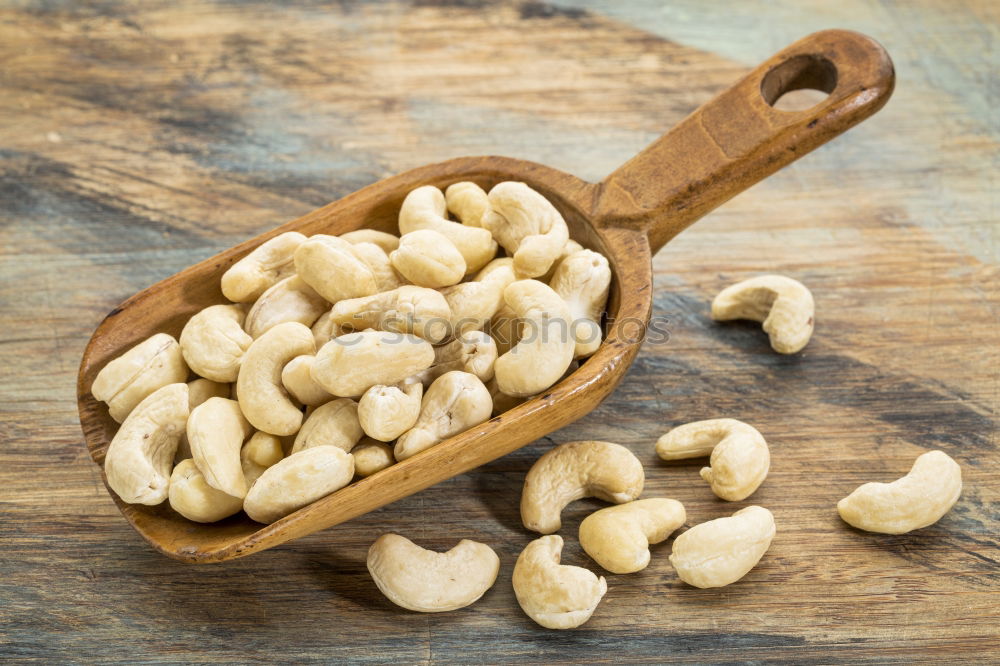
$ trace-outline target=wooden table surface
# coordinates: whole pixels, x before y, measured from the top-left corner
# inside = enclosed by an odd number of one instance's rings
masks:
[[[0,491],[0,657],[38,660],[479,662],[1000,661],[1000,463],[997,452],[1000,357],[998,278],[996,48],[1000,18],[993,2],[752,1],[735,3],[586,0],[558,2],[453,0],[371,3],[163,2],[25,2],[0,7]],[[76,413],[74,377],[83,347],[100,318],[128,295],[239,241],[395,172],[462,154],[498,154],[533,159],[597,181],[749,67],[804,34],[826,27],[856,28],[879,39],[896,59],[898,88],[886,109],[855,130],[735,199],[677,238],[657,256],[655,317],[668,320],[669,340],[646,344],[623,385],[583,420],[502,459],[349,523],[241,560],[201,568],[165,559],[136,536],[115,509],[83,444]],[[744,580],[723,589],[697,590],[681,583],[667,561],[669,542],[654,548],[653,564],[637,575],[608,575],[609,592],[589,623],[571,633],[542,630],[519,610],[509,585],[515,557],[532,536],[520,526],[517,504],[526,469],[553,443],[586,438],[620,441],[644,461],[648,496],[672,496],[686,504],[689,526],[756,502],[774,511],[779,531],[766,557]],[[432,616],[403,611],[379,595],[363,562],[374,536],[388,530],[441,550],[468,536],[494,546],[502,560],[499,580],[480,602],[462,611]],[[834,503],[864,481],[897,479],[928,449],[943,449],[963,466],[965,492],[941,522],[909,535],[883,536],[850,529],[837,517]],[[677,423],[717,416],[737,417],[758,426],[772,446],[772,473],[752,499],[733,504],[716,501],[691,465],[661,465],[652,450],[657,436]],[[756,325],[710,323],[707,304],[721,286],[763,272],[781,272],[806,282],[817,298],[817,330],[804,354],[778,357]],[[578,522],[601,502],[573,503],[564,514],[565,562],[596,568],[576,544]]]

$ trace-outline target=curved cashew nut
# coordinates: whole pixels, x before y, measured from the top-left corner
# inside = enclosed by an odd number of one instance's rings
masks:
[[[339,327],[348,327],[358,330],[373,328],[401,333],[412,333],[434,344],[438,343],[450,334],[449,325],[452,314],[444,295],[433,289],[410,285],[405,285],[395,289],[366,297],[344,300],[336,304],[330,312],[330,321]]]
[[[281,382],[281,375],[283,367],[296,356],[315,353],[314,339],[311,331],[302,324],[295,322],[286,322],[273,327],[256,339],[244,356],[237,382],[237,392],[239,404],[248,421],[258,430],[281,436],[290,435],[297,432],[302,422],[302,412],[290,399]]]
[[[579,358],[593,354],[601,344],[602,332],[600,321],[607,301],[611,277],[611,272],[608,260],[601,254],[588,250],[581,250],[563,259],[557,268],[549,285],[566,303],[570,313],[571,332],[575,340],[575,356]]]
[[[477,228],[478,225],[454,223],[445,218],[446,210],[445,198],[439,189],[433,186],[424,186],[411,191],[404,200],[401,206],[399,216],[399,228],[401,233],[405,235],[418,230],[432,230],[446,237],[458,250],[462,256],[468,272],[477,271],[496,255],[497,245],[489,231]]]
[[[411,283],[423,287],[436,288],[454,285],[461,281],[467,270],[466,262],[460,252],[447,237],[431,229],[422,229],[404,234],[401,238],[399,247],[391,253],[390,260],[394,268]]]
[[[682,504],[674,499],[651,498],[605,508],[597,511],[583,520],[579,528],[579,541],[585,552],[602,567],[610,572],[620,574],[637,572],[647,567],[651,557],[648,546],[663,541],[686,521],[686,513]]]
[[[482,220],[490,209],[489,199],[487,193],[475,183],[465,181],[450,185],[445,191],[445,199],[447,210],[460,220],[463,225],[471,227],[483,227]],[[495,254],[496,245],[492,247]]]
[[[936,522],[954,506],[962,491],[961,467],[943,451],[930,451],[919,456],[906,475],[890,483],[869,482],[862,485],[837,504],[838,512],[843,520],[854,527],[871,532],[890,534],[902,534],[928,526]]]
[[[318,234],[309,238],[295,251],[294,262],[299,276],[321,296],[332,304],[345,299],[370,295],[378,292],[378,282],[375,272],[354,250],[354,244],[334,236]]]
[[[173,383],[158,389],[145,398],[128,415],[112,439],[105,456],[104,469],[109,486],[124,502],[157,505],[167,499],[172,462],[189,414],[187,384]]]
[[[240,453],[243,443],[253,431],[236,401],[214,396],[192,410],[187,421],[187,437],[195,463],[209,485],[230,495],[240,498],[246,495],[247,485],[241,466]]]
[[[443,553],[422,548],[404,537],[391,533],[380,536],[368,550],[367,567],[377,587],[392,603],[407,609],[420,612],[445,612],[469,606],[480,598],[495,583],[499,570],[499,558],[490,547],[482,543],[464,539],[451,549]]]
[[[449,371],[460,370],[474,375],[484,382],[491,380],[494,375],[494,366],[498,355],[496,345],[489,335],[479,330],[472,330],[464,333],[447,344],[435,348],[435,360],[433,365],[418,376],[424,384],[430,384],[433,380]]]
[[[418,419],[412,428],[398,438],[394,450],[396,460],[401,461],[437,444],[450,437],[489,420],[492,410],[492,401],[489,392],[478,377],[467,372],[451,371],[441,376],[432,383],[425,394]]]
[[[491,210],[483,219],[483,226],[490,231],[500,244],[514,259],[514,268],[519,274],[530,278],[545,275],[561,254],[569,236],[567,225],[558,210],[543,196],[523,183],[509,181],[500,183],[492,188],[489,194]]]
[[[737,420],[724,418],[693,422],[677,427],[660,437],[656,445],[656,452],[662,460],[674,460],[711,455],[710,466],[702,469],[700,474],[710,485],[714,493],[723,500],[738,501],[751,495],[763,482],[769,470],[769,449],[763,436],[752,426]]]
[[[294,358],[285,365],[281,372],[282,385],[294,399],[308,406],[318,406],[332,400],[333,396],[312,379],[312,370],[315,360],[315,355],[302,355]]]
[[[520,509],[523,524],[528,529],[545,534],[556,532],[561,528],[561,510],[573,501],[587,497],[594,497],[618,504],[633,501],[641,494],[644,484],[644,473],[640,461],[626,447],[610,442],[588,440],[565,443],[553,448],[537,460],[527,474],[522,493]]]
[[[606,580],[583,568],[560,564],[563,539],[556,535],[541,537],[529,543],[519,556],[513,572],[512,583],[519,605],[530,618],[543,627],[551,629],[569,629],[577,627],[588,621],[607,590]]]
[[[765,275],[739,282],[721,291],[712,302],[711,311],[712,320],[721,321],[740,319],[747,319],[763,323],[762,328],[768,334],[772,348],[779,353],[792,354],[804,348],[812,335],[814,324],[814,302],[811,292],[800,282],[782,275]]]
[[[339,236],[342,239],[356,245],[362,243],[371,243],[376,245],[382,249],[387,255],[397,248],[399,243],[399,238],[393,234],[371,229],[359,229],[354,231],[344,233]]]
[[[358,419],[358,405],[352,399],[340,398],[319,406],[306,419],[295,438],[291,454],[313,447],[325,445],[334,446],[348,452],[354,447],[364,434]]]
[[[704,588],[722,587],[741,579],[757,564],[769,547],[775,533],[775,523],[772,513],[761,506],[750,506],[725,517],[699,524],[683,533],[675,539],[669,560],[683,581],[695,587]]]
[[[384,442],[377,441],[370,439],[363,440],[352,449],[351,453],[355,461],[355,475],[359,478],[365,478],[391,466],[395,461],[391,445]]]
[[[214,382],[204,378],[201,378],[187,382],[189,403],[189,411],[194,409],[212,397],[228,398],[231,391],[231,385]],[[190,445],[185,431],[180,440],[176,449],[174,459],[175,464],[192,457]]]
[[[377,385],[393,385],[424,370],[434,362],[434,351],[430,343],[413,335],[379,331],[364,331],[339,336],[322,347],[316,355],[313,367],[312,374],[317,383],[333,395],[347,397],[360,396],[371,387]]]
[[[368,266],[374,276],[378,292],[383,292],[397,288],[402,284],[400,276],[393,267],[387,252],[378,245],[370,242],[357,242],[352,243],[354,254]]]
[[[524,397],[540,393],[558,381],[572,362],[576,344],[570,333],[570,313],[565,301],[548,286],[536,280],[522,280],[509,285],[504,292],[504,300],[521,324],[521,334],[518,343],[508,352],[499,357],[495,364],[495,373],[500,390],[508,395]]]
[[[221,277],[221,288],[224,295],[228,300],[239,303],[255,300],[269,288],[281,280],[287,278],[295,272],[293,257],[296,250],[307,238],[299,232],[286,232],[266,241],[230,267]]]
[[[382,442],[392,441],[414,426],[420,414],[423,385],[419,382],[415,381],[395,386],[376,385],[367,390],[358,403],[358,416],[361,427],[366,435]]]
[[[240,460],[243,473],[249,488],[266,470],[284,458],[284,450],[281,438],[257,430],[243,446],[240,452]]]
[[[98,373],[92,385],[91,392],[95,399],[107,403],[110,415],[120,424],[141,401],[160,388],[171,384],[185,382],[188,375],[188,368],[183,359],[180,346],[172,336],[164,333],[157,333],[110,362]]]
[[[168,494],[170,507],[189,520],[201,523],[212,523],[233,515],[241,510],[243,503],[242,498],[232,496],[209,485],[192,459],[184,459],[175,466],[170,477]]]
[[[243,330],[245,314],[241,306],[229,305],[214,305],[203,309],[190,318],[183,328],[179,340],[180,347],[187,365],[200,376],[218,382],[232,382],[236,380],[242,358],[254,339]]]
[[[244,510],[252,520],[263,523],[271,523],[341,488],[349,483],[354,473],[354,459],[350,454],[335,446],[316,446],[290,455],[265,470],[251,487],[244,501]]]
[[[441,290],[450,309],[452,330],[456,334],[471,330],[483,329],[500,309],[503,304],[503,295],[505,288],[516,280],[513,268],[513,258],[500,258],[492,261],[477,274],[474,280],[447,287]]]
[[[246,316],[244,327],[251,337],[255,339],[277,324],[294,321],[309,327],[329,308],[329,304],[300,277],[293,275],[275,284],[262,294],[253,305]]]

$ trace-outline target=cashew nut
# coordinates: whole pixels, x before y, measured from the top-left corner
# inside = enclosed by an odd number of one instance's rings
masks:
[[[424,384],[429,384],[438,377],[453,370],[460,370],[476,375],[483,383],[492,380],[494,373],[494,365],[497,358],[497,348],[491,337],[482,331],[472,330],[464,333],[447,344],[435,348],[435,360],[433,365],[418,376]]]
[[[560,256],[569,237],[567,225],[558,210],[543,196],[523,183],[509,181],[500,183],[492,188],[489,194],[491,210],[483,219],[483,225],[514,260],[514,268],[521,275],[529,278],[543,276]]]
[[[722,587],[740,579],[754,567],[768,549],[775,533],[775,523],[772,513],[761,506],[749,506],[729,516],[701,523],[683,533],[675,539],[669,560],[682,580],[690,585],[700,588]]]
[[[355,255],[368,265],[375,279],[377,292],[382,292],[394,289],[402,284],[400,276],[393,267],[387,252],[378,245],[368,242],[352,243]]]
[[[648,567],[651,555],[648,546],[663,541],[686,521],[686,513],[682,504],[674,499],[650,498],[598,510],[583,520],[579,528],[579,541],[585,552],[606,570],[616,574],[633,573]]]
[[[304,449],[325,445],[334,446],[349,452],[364,434],[358,419],[358,405],[352,399],[340,398],[319,406],[308,416],[296,436],[291,452],[293,454]]]
[[[482,219],[490,209],[489,199],[487,193],[475,183],[469,182],[459,182],[449,186],[445,191],[445,199],[447,210],[460,220],[463,225],[474,227],[483,227]],[[494,244],[494,254],[497,249]]]
[[[423,229],[404,234],[401,238],[399,246],[389,257],[393,267],[404,277],[413,284],[424,287],[437,288],[456,284],[461,281],[466,272],[467,266],[463,256],[451,241],[443,235],[430,229]]]
[[[396,386],[376,385],[367,390],[358,402],[358,416],[362,430],[371,438],[384,442],[392,441],[414,426],[420,414],[423,386],[418,380]]]
[[[341,300],[374,294],[378,291],[378,282],[374,271],[354,250],[354,245],[340,238],[327,235],[317,234],[307,239],[295,252],[294,263],[299,276],[321,296],[332,304]]]
[[[355,461],[355,475],[360,478],[365,478],[387,468],[395,463],[392,446],[384,442],[376,441],[369,438],[360,442],[352,449],[351,453]]]
[[[192,459],[184,459],[175,466],[170,477],[168,494],[170,507],[189,520],[201,523],[210,523],[218,521],[235,514],[241,510],[243,503],[242,498],[232,496],[209,485]]]
[[[240,453],[244,440],[251,435],[252,429],[241,411],[239,402],[214,396],[191,411],[186,425],[187,437],[195,463],[209,485],[239,499],[245,496],[247,488],[240,461]]]
[[[270,287],[294,273],[293,256],[296,250],[307,238],[302,234],[297,232],[286,232],[266,241],[228,269],[221,278],[221,288],[225,298],[238,303],[254,301]]]
[[[437,444],[450,437],[488,420],[492,410],[492,401],[489,392],[478,377],[467,372],[451,371],[440,376],[429,386],[422,403],[419,417],[412,428],[398,438],[393,452],[397,461],[401,461]]]
[[[452,329],[456,334],[470,330],[483,329],[503,305],[503,291],[516,279],[511,258],[500,258],[492,261],[478,273],[474,280],[447,287],[441,290],[450,309]]]
[[[329,304],[296,274],[273,285],[258,298],[246,316],[244,327],[251,337],[255,339],[277,324],[294,321],[309,327],[329,308]]]
[[[187,365],[198,375],[217,382],[232,382],[236,380],[242,358],[254,339],[243,330],[245,315],[243,307],[232,305],[214,305],[203,309],[190,318],[183,328],[179,340],[180,347]]]
[[[450,334],[449,325],[452,314],[445,297],[436,290],[418,286],[407,285],[367,297],[339,301],[330,312],[330,320],[339,327],[348,327],[358,330],[371,328],[402,333],[413,333],[435,345]]]
[[[105,456],[104,469],[109,486],[124,502],[157,505],[167,499],[172,462],[189,414],[187,384],[173,383],[159,388],[141,401],[128,415],[112,439]]]
[[[244,510],[251,519],[263,523],[271,523],[341,488],[349,483],[354,473],[354,459],[350,454],[335,446],[316,446],[292,454],[265,470],[251,487],[244,501]]]
[[[488,545],[464,539],[451,549],[443,553],[421,548],[408,539],[396,534],[384,534],[373,543],[368,552],[367,567],[377,587],[392,603],[407,609],[420,612],[445,612],[469,606],[480,598],[495,583],[499,570],[499,557]]]
[[[560,536],[550,535],[541,537],[529,543],[519,556],[514,568],[512,579],[514,591],[519,604],[526,614],[539,625],[551,629],[572,629],[585,623],[591,616],[607,590],[606,580],[583,568],[560,564],[563,541]]]
[[[725,418],[693,422],[677,427],[660,437],[656,445],[656,452],[662,460],[674,460],[711,455],[710,466],[702,469],[700,474],[719,498],[731,501],[739,501],[749,496],[761,485],[768,473],[770,459],[768,447],[764,438],[755,428],[738,420]]]
[[[367,243],[371,243],[380,247],[387,255],[398,247],[399,242],[399,238],[393,234],[371,229],[360,229],[345,233],[340,235],[340,238],[353,244]]]
[[[445,197],[438,188],[431,186],[422,186],[410,192],[401,205],[399,216],[399,228],[401,233],[405,235],[417,230],[432,230],[446,237],[457,249],[461,255],[466,266],[462,271],[475,272],[488,263],[496,255],[497,245],[489,231],[477,227],[481,225],[455,223],[445,219],[446,209]],[[464,223],[466,218],[462,217]]]
[[[504,290],[504,300],[518,319],[522,321],[520,339],[512,349],[498,358],[495,364],[495,372],[499,389],[508,395],[525,397],[539,393],[557,382],[572,362],[576,344],[569,330],[570,315],[567,305],[550,287],[536,280],[522,280],[511,284]]]
[[[315,344],[316,348],[318,349],[331,340],[343,334],[341,327],[334,322],[332,318],[332,309],[319,317],[312,327],[311,330],[314,336]]]
[[[608,296],[611,274],[608,260],[600,254],[589,250],[582,250],[562,259],[549,285],[566,303],[570,313],[571,332],[575,342],[575,357],[585,357],[594,353],[600,345],[602,339],[601,318]]]
[[[779,353],[792,354],[804,348],[812,335],[814,324],[814,301],[811,293],[802,283],[782,275],[765,275],[742,281],[728,287],[719,293],[712,302],[711,311],[712,320],[721,321],[740,319],[747,319],[763,323],[762,328],[768,334],[772,348]]]
[[[252,486],[264,471],[284,458],[284,446],[281,438],[264,432],[256,431],[243,446],[240,452],[240,460],[244,476],[248,487]]]
[[[488,332],[497,346],[498,352],[498,357],[506,354],[518,343],[522,327],[517,315],[505,302],[497,311],[489,323]]]
[[[862,485],[837,504],[838,512],[843,520],[854,527],[871,532],[890,534],[902,534],[928,526],[938,521],[955,505],[962,491],[961,467],[943,451],[934,450],[920,455],[906,475],[890,483],[869,482]]]
[[[610,442],[587,440],[561,444],[547,452],[536,461],[526,476],[520,506],[522,521],[526,528],[544,534],[556,533],[561,527],[561,510],[573,501],[587,497],[594,497],[618,504],[633,501],[641,494],[644,484],[644,472],[641,464],[632,452],[623,446]]]
[[[434,361],[434,351],[430,343],[413,335],[379,331],[363,331],[339,336],[322,347],[316,355],[312,375],[319,385],[334,395],[346,397],[360,396],[371,387],[377,385],[393,385],[429,367]]]
[[[292,398],[308,406],[318,406],[332,400],[333,396],[315,382],[311,374],[315,359],[315,355],[302,355],[294,358],[285,365],[281,372],[281,378],[282,384]]]
[[[183,359],[180,346],[172,336],[164,333],[157,333],[110,362],[98,373],[92,385],[91,392],[95,399],[107,403],[110,415],[120,424],[140,402],[161,387],[186,381],[188,374],[188,368]]]
[[[189,400],[189,411],[194,409],[212,397],[229,397],[231,390],[231,384],[223,384],[200,378],[187,383]],[[175,464],[192,457],[190,446],[185,432],[182,436],[175,452],[174,460]]]
[[[282,368],[296,356],[315,353],[314,339],[311,331],[302,324],[295,322],[286,322],[273,327],[255,340],[244,356],[237,382],[237,392],[239,404],[248,421],[257,429],[272,434],[282,436],[296,433],[302,422],[302,412],[291,400],[281,381]]]
[[[550,285],[556,271],[561,263],[569,256],[585,249],[580,243],[571,238],[568,239],[559,256],[553,263],[549,270],[544,276],[535,278]]]

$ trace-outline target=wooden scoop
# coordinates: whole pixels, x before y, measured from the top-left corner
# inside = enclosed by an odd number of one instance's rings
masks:
[[[418,168],[377,183],[199,263],[135,295],[113,310],[98,327],[85,350],[78,377],[78,404],[83,432],[94,462],[102,466],[106,449],[118,426],[91,393],[93,378],[106,363],[157,331],[178,336],[188,318],[206,306],[226,302],[219,288],[222,273],[260,243],[282,232],[339,234],[363,227],[396,232],[400,204],[409,191],[427,183],[443,188],[458,181],[474,181],[487,190],[501,181],[523,181],[549,199],[564,214],[573,238],[608,257],[613,275],[604,343],[581,367],[548,391],[478,426],[317,501],[272,524],[262,526],[241,514],[216,524],[195,524],[174,513],[166,502],[156,507],[126,504],[109,489],[124,516],[161,553],[190,562],[216,562],[244,556],[348,520],[498,458],[587,414],[613,390],[638,352],[652,304],[651,256],[677,233],[731,197],[875,113],[886,103],[894,87],[893,64],[881,46],[866,36],[838,29],[812,34],[775,55],[698,110],[600,183],[594,184],[540,164],[502,157],[460,158]],[[827,92],[830,96],[808,110],[782,111],[772,106],[785,92],[807,88]]]

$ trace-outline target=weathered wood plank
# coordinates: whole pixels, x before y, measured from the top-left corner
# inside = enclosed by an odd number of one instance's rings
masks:
[[[991,73],[988,42],[998,23],[990,3],[954,3],[945,14],[930,5],[743,3],[724,10],[683,3],[585,3],[463,1],[271,5],[267,3],[26,3],[0,9],[0,366],[0,572],[0,655],[41,661],[103,659],[166,661],[251,660],[456,662],[539,661],[986,661],[996,658],[1000,479],[997,455],[998,253],[994,187],[996,118],[983,83]],[[536,160],[597,181],[758,59],[813,28],[861,27],[886,43],[901,73],[895,100],[868,123],[723,207],[667,246],[656,259],[656,316],[668,320],[669,341],[647,344],[625,382],[596,412],[548,439],[346,525],[225,565],[194,569],[158,556],[134,535],[107,496],[81,442],[73,386],[79,356],[94,326],[118,300],[220,249],[392,173],[461,154],[502,154]],[[672,424],[718,415],[739,417],[758,426],[773,446],[773,472],[751,500],[774,511],[780,531],[769,554],[743,582],[720,590],[695,590],[680,583],[666,560],[670,543],[655,547],[652,566],[637,575],[609,577],[610,592],[589,624],[563,635],[538,629],[518,608],[509,584],[513,561],[531,536],[520,527],[516,502],[526,469],[553,442],[595,437],[624,443],[645,462],[648,496],[665,495],[684,501],[691,525],[741,508],[715,500],[690,466],[658,464],[651,445]],[[461,612],[426,617],[394,607],[377,592],[363,565],[367,546],[382,531],[398,531],[429,547],[446,548],[466,536],[494,545],[503,561],[499,582],[479,603]],[[967,487],[956,509],[935,526],[904,537],[873,536],[844,527],[833,508],[836,500],[864,481],[894,479],[928,448],[942,448],[962,463]],[[708,322],[708,301],[726,283],[768,270],[791,274],[812,287],[818,304],[817,334],[801,358],[776,357],[756,326]],[[601,503],[584,500],[565,512],[566,562],[594,567],[575,542],[578,522]],[[772,16],[765,39],[736,40]],[[668,41],[674,34],[734,59]]]

